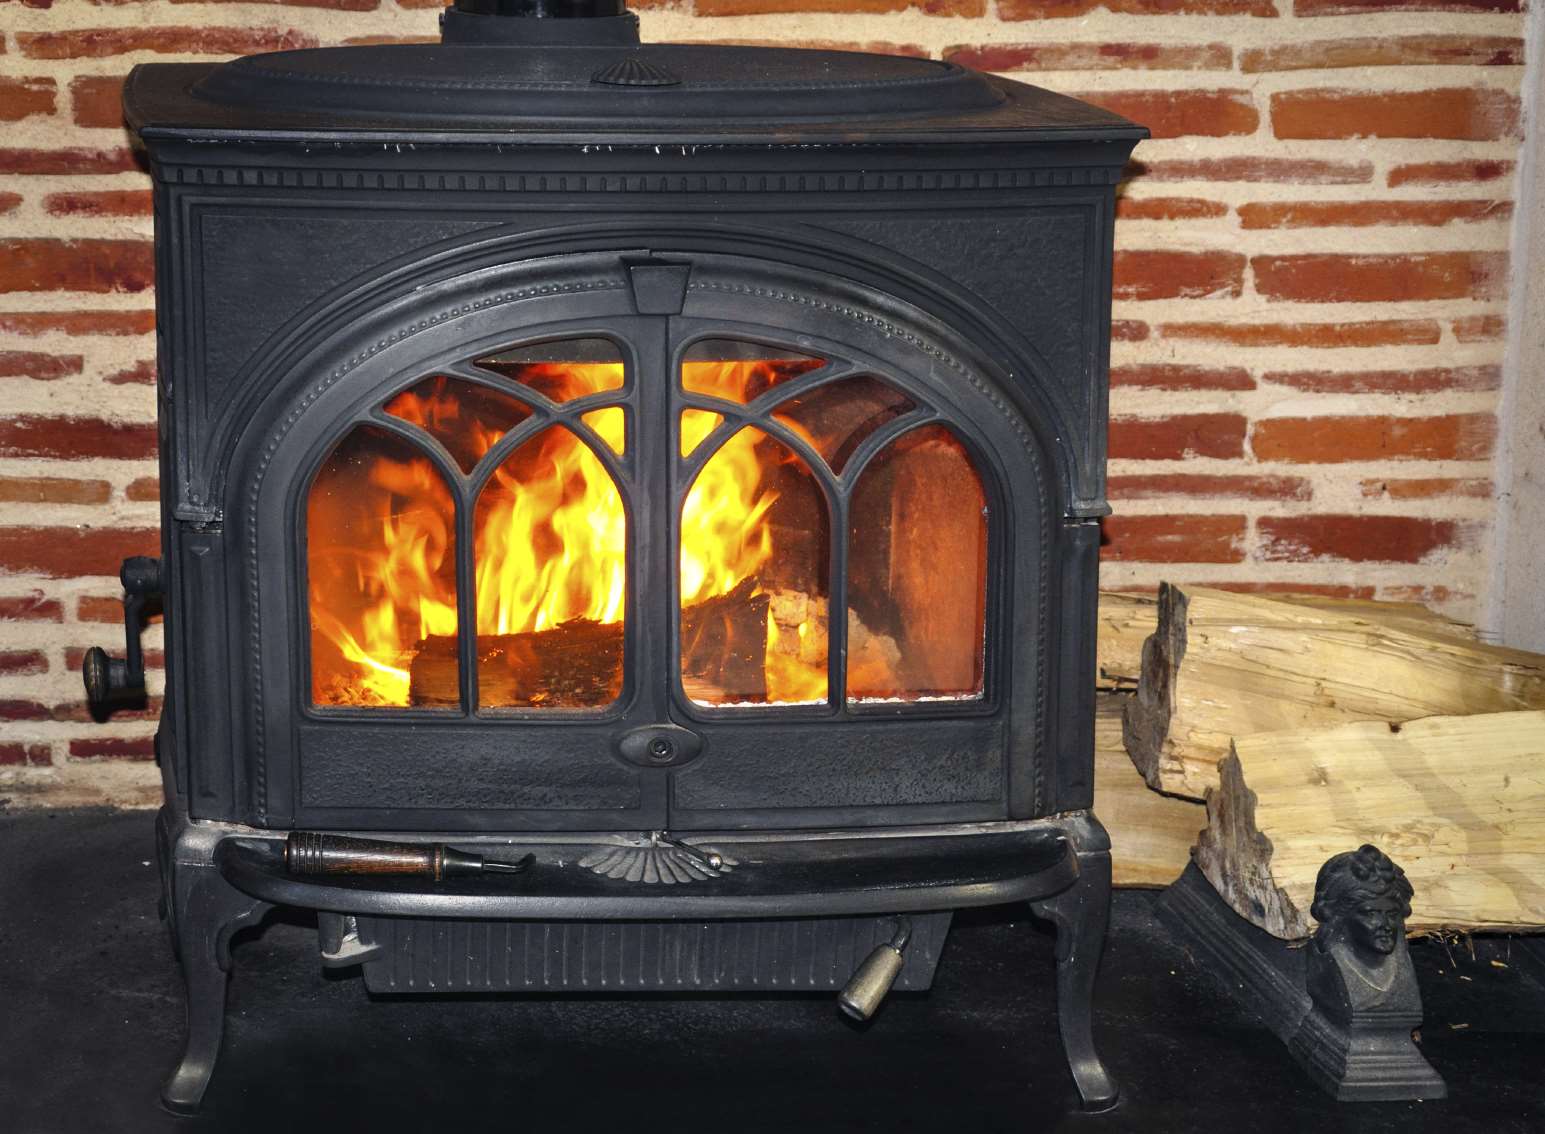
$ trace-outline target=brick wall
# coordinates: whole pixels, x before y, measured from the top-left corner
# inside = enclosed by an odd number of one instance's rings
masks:
[[[698,0],[644,11],[646,38],[835,44],[943,57],[1021,77],[1104,104],[1153,128],[1123,192],[1117,242],[1107,586],[1146,587],[1163,578],[1425,600],[1473,617],[1486,571],[1514,172],[1519,142],[1524,18],[1514,0]],[[77,669],[85,645],[119,644],[116,563],[156,545],[149,191],[118,122],[118,83],[132,63],[432,35],[436,0],[289,0],[274,4],[90,0],[0,0],[0,511],[0,798],[145,800],[154,797],[149,712],[97,726],[84,715]]]

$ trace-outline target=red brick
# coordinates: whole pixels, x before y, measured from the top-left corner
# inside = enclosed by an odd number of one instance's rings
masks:
[[[1414,394],[1450,391],[1489,391],[1499,389],[1501,384],[1501,366],[1486,365],[1470,367],[1338,372],[1326,371],[1267,372],[1262,380],[1309,392],[1357,394]]]
[[[123,76],[83,76],[72,80],[70,87],[73,119],[76,125],[84,127],[123,129],[124,125],[122,101]]]
[[[1101,559],[1110,562],[1198,563],[1235,563],[1244,561],[1243,548],[1247,523],[1243,515],[1114,515],[1103,518]]]
[[[146,761],[154,758],[154,740],[150,737],[129,739],[115,738],[75,739],[69,742],[69,755],[71,759],[124,759]]]
[[[0,77],[0,122],[15,122],[32,116],[53,114],[56,108],[56,84],[52,78],[20,78]]]
[[[1514,168],[1514,162],[1498,160],[1466,160],[1462,161],[1415,163],[1395,166],[1388,173],[1388,185],[1394,187],[1409,184],[1422,185],[1490,182],[1510,177]]]
[[[1510,139],[1518,136],[1519,102],[1513,94],[1489,88],[1470,87],[1401,91],[1307,90],[1280,92],[1271,96],[1271,119],[1275,136],[1286,139],[1343,139],[1363,137],[1448,139],[1476,141]]]
[[[123,623],[123,597],[83,596],[77,600],[76,611],[76,620],[82,622],[118,624]]]
[[[1228,207],[1221,202],[1189,197],[1162,197],[1134,198],[1124,195],[1117,197],[1116,218],[1123,220],[1164,220],[1168,221],[1222,217],[1228,213]]]
[[[1211,251],[1195,252],[1130,250],[1115,252],[1113,275],[1113,292],[1115,299],[1146,300],[1173,298],[1237,297],[1242,293],[1245,256],[1236,253]]]
[[[100,240],[15,239],[0,241],[0,292],[79,291],[100,293],[141,291],[150,287],[153,280],[153,248],[148,240]]]
[[[1256,475],[1158,474],[1113,476],[1108,479],[1108,493],[1113,500],[1133,500],[1174,497],[1231,498],[1305,501],[1312,497],[1311,483],[1302,477]]]
[[[68,647],[65,652],[65,669],[70,670],[80,670],[88,647]],[[144,650],[143,659],[147,669],[164,669],[164,653],[160,650]],[[118,621],[122,622],[122,607],[120,602],[118,613]]]
[[[1309,254],[1253,257],[1251,261],[1256,291],[1270,299],[1297,302],[1387,302],[1495,298],[1505,292],[1508,254],[1495,252],[1444,252],[1438,253],[1374,255]]]
[[[1452,325],[1455,336],[1460,342],[1496,341],[1505,337],[1506,327],[1505,317],[1500,315],[1464,316],[1454,320]]]
[[[1448,603],[1460,601],[1469,602],[1475,598],[1474,593],[1453,589],[1442,585],[1409,584],[1405,585],[1387,585],[1381,589],[1379,597],[1385,601],[1400,602],[1413,602],[1432,607],[1438,607]]]
[[[1404,345],[1431,345],[1441,340],[1441,329],[1435,321],[1415,319],[1359,322],[1252,324],[1236,324],[1216,322],[1192,322],[1164,324],[1159,328],[1161,337],[1215,342],[1244,347],[1265,347],[1280,346],[1328,349]]]
[[[155,330],[155,314],[153,310],[130,311],[0,312],[0,334],[35,336],[56,332],[76,336],[106,335],[113,336],[147,335]]]
[[[351,46],[399,45],[408,44],[438,44],[442,41],[438,35],[407,35],[370,34],[347,37],[338,42],[342,45]],[[408,8],[432,7],[439,8],[444,6],[440,0],[429,0],[423,4],[413,0],[397,0],[398,6]],[[637,6],[630,4],[630,9]]]
[[[986,14],[986,0],[696,0],[693,10],[696,16],[735,16],[786,13],[832,12],[845,14],[888,13],[917,9],[926,15],[980,17]]]
[[[1322,16],[1356,14],[1373,14],[1405,11],[1515,13],[1523,10],[1524,0],[1293,0],[1294,15],[1305,16]]]
[[[0,650],[0,675],[25,675],[45,673],[49,670],[48,656],[37,650]]]
[[[159,501],[159,479],[155,477],[142,477],[134,480],[125,489],[125,497],[131,501]]]
[[[1479,460],[1491,457],[1496,429],[1495,417],[1489,413],[1415,417],[1393,416],[1343,416],[1272,418],[1256,422],[1250,436],[1251,449],[1258,460],[1298,463],[1332,463],[1390,460]]]
[[[1509,219],[1512,213],[1511,203],[1506,201],[1467,199],[1463,200],[1415,201],[1268,202],[1243,204],[1237,209],[1244,229],[1272,229],[1318,227],[1363,227],[1389,225],[1441,226],[1456,222],[1473,222]]]
[[[0,151],[0,173],[9,174],[53,175],[99,174],[133,171],[141,168],[140,159],[128,146],[110,149],[60,148],[51,149],[2,147]]]
[[[154,360],[141,360],[130,367],[120,370],[106,376],[104,380],[109,383],[116,384],[140,384],[153,385],[156,380],[156,365]]]
[[[1357,184],[1370,182],[1373,177],[1373,164],[1367,161],[1337,161],[1297,158],[1251,157],[1221,157],[1223,158],[1174,159],[1129,163],[1129,178],[1141,177],[1150,181],[1212,181],[1297,184]]]
[[[1247,421],[1242,415],[1226,413],[1201,413],[1155,418],[1118,417],[1111,420],[1109,428],[1109,454],[1112,459],[1179,459],[1192,457],[1235,458],[1243,456]]]
[[[63,612],[61,604],[56,600],[46,598],[41,591],[32,591],[27,595],[0,596],[0,621],[32,621],[63,622]]]
[[[1386,498],[1398,500],[1452,497],[1490,499],[1495,491],[1491,480],[1483,478],[1413,478],[1407,479],[1376,478],[1360,481],[1361,495],[1371,498]]]
[[[1245,73],[1315,69],[1360,68],[1374,66],[1463,65],[1522,66],[1524,61],[1524,41],[1518,38],[1491,36],[1417,35],[1400,37],[1371,37],[1287,43],[1244,51],[1239,66]]]
[[[95,504],[105,503],[110,497],[111,487],[108,481],[45,477],[0,477],[0,502],[17,503]]]
[[[34,721],[51,719],[51,713],[47,706],[35,701],[19,699],[2,699],[0,703],[0,721]]]
[[[46,744],[0,743],[0,765],[47,766],[52,763],[51,748]]]
[[[756,47],[802,48],[812,50],[903,55],[920,58],[931,58],[930,50],[918,44],[871,40],[857,41],[853,40],[769,38],[723,36],[701,39],[688,39],[674,42]],[[630,9],[637,6],[630,3]]]
[[[1256,522],[1261,541],[1260,558],[1269,561],[1304,561],[1318,559],[1336,559],[1354,562],[1383,562],[1416,563],[1459,546],[1469,539],[1468,529],[1456,521],[1404,516],[1331,514],[1262,517]]]
[[[6,191],[0,191],[0,216],[13,211],[21,204],[23,197],[17,193]]]
[[[52,380],[79,373],[83,371],[83,357],[79,355],[57,355],[35,352],[0,350],[0,377],[23,377],[39,380]]]
[[[1173,364],[1144,364],[1111,368],[1109,381],[1113,386],[1176,390],[1247,390],[1256,388],[1256,384],[1246,369],[1234,367],[1208,367]]]
[[[148,459],[156,454],[157,431],[155,424],[123,423],[85,417],[39,416],[0,418],[0,456],[66,459]]]
[[[1147,323],[1135,320],[1113,320],[1111,324],[1111,340],[1116,341],[1143,341],[1149,337],[1150,330]]]
[[[137,52],[176,54],[242,55],[317,46],[317,38],[291,29],[226,27],[160,26],[148,22],[140,26],[44,32],[17,32],[16,39],[23,55],[41,59],[98,58]],[[376,7],[376,0],[369,0],[369,7]]]
[[[158,555],[160,551],[159,532],[153,528],[97,528],[84,527],[0,527],[0,570],[21,574],[34,574],[61,578],[95,576],[117,576],[122,560],[134,555]]]
[[[1103,9],[1114,13],[1140,15],[1238,15],[1276,18],[1278,14],[1273,0],[998,0],[997,11],[999,18],[1005,20],[1024,20],[1081,17],[1091,12]]]
[[[148,216],[152,214],[152,193],[148,190],[107,190],[52,193],[44,199],[44,209],[52,215],[63,216],[107,217]]]
[[[1074,96],[1148,127],[1155,139],[1195,136],[1215,137],[1253,134],[1261,122],[1250,91],[1235,89],[1207,90],[1175,90],[1085,91]]]
[[[147,697],[136,708],[118,707],[113,710],[112,719],[114,723],[137,721],[154,721],[159,718],[163,700],[158,697]],[[81,700],[54,704],[51,709],[51,719],[56,721],[78,723],[96,723],[85,701]]]
[[[1230,70],[1234,53],[1228,44],[1182,45],[1146,43],[1106,43],[1055,44],[1031,43],[969,45],[946,48],[944,59],[977,70],[990,72],[1096,70],[1101,71],[1126,69],[1199,70]]]

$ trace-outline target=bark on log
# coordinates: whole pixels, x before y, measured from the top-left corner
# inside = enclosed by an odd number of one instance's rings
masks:
[[[1404,608],[1389,618],[1362,605],[1322,606],[1200,588],[1185,590],[1166,584],[1160,590],[1157,629],[1145,644],[1139,691],[1126,710],[1124,736],[1128,753],[1149,784],[1159,790],[1199,800],[1217,781],[1217,762],[1228,753],[1230,739],[1264,731],[1333,725],[1358,720],[1406,721],[1419,717],[1545,708],[1545,656],[1481,644]]]
[[[1394,725],[1383,721],[1360,722],[1329,728],[1260,733],[1238,739],[1220,767],[1221,782],[1207,797],[1208,824],[1195,850],[1197,863],[1219,894],[1243,917],[1278,937],[1295,940],[1311,933],[1310,911],[1318,869],[1331,856],[1372,842],[1402,866],[1415,891],[1408,930],[1545,929],[1545,711],[1526,711],[1466,716],[1431,717]]]
[[[1112,844],[1113,885],[1127,887],[1164,887],[1175,881],[1191,860],[1191,849],[1207,817],[1203,804],[1160,794],[1150,789],[1134,769],[1122,746],[1121,711],[1130,695],[1101,694],[1096,697],[1095,770],[1094,810],[1109,832]]]

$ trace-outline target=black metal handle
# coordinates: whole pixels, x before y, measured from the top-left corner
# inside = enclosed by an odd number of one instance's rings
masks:
[[[159,599],[162,591],[162,565],[160,559],[152,557],[130,557],[123,562],[119,576],[124,588],[125,659],[115,659],[99,646],[88,649],[82,661],[82,673],[89,710],[95,719],[104,720],[116,705],[144,698],[146,691],[141,637],[147,621],[147,609],[152,599]]]

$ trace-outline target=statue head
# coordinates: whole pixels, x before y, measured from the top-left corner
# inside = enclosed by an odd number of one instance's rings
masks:
[[[1404,921],[1409,915],[1413,890],[1401,868],[1376,847],[1366,844],[1354,851],[1337,854],[1325,862],[1318,873],[1311,915],[1320,923],[1314,938],[1323,948],[1339,938],[1345,940],[1358,952],[1373,960],[1393,953],[1402,934]]]

